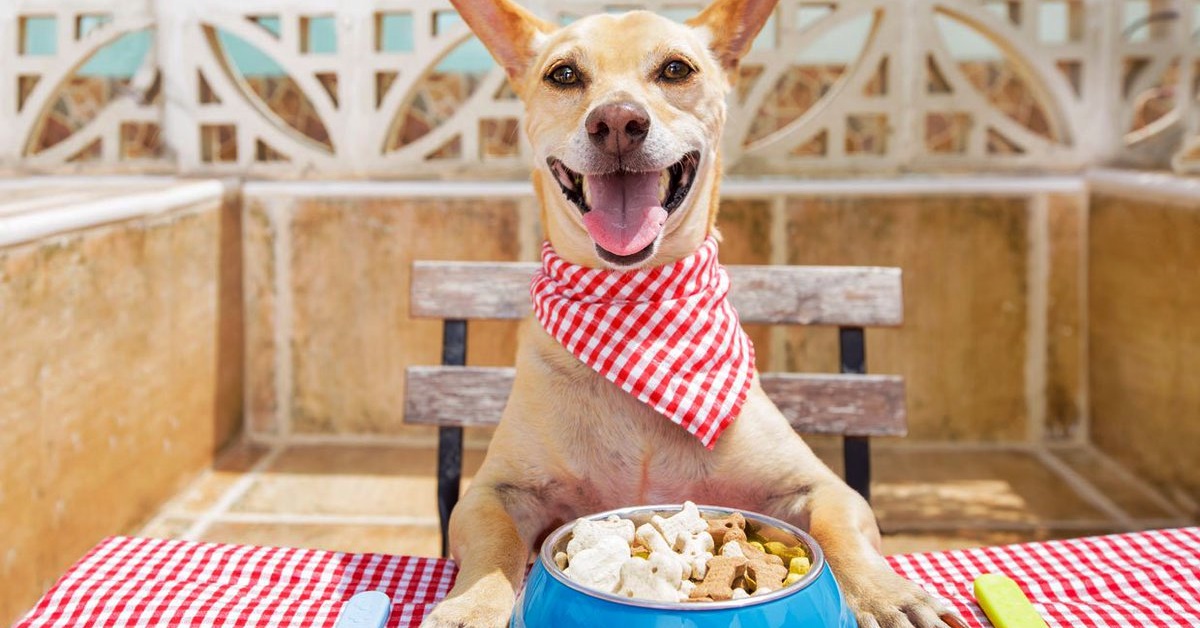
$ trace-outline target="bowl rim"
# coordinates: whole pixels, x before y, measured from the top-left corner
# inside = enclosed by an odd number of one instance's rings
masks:
[[[715,611],[742,608],[766,603],[798,593],[805,589],[819,578],[825,566],[823,551],[812,536],[787,522],[762,514],[733,508],[705,505],[696,505],[700,512],[727,516],[738,513],[749,520],[779,528],[801,540],[808,548],[812,563],[810,569],[800,581],[767,593],[734,600],[689,603],[683,602],[665,602],[620,596],[583,585],[566,576],[554,561],[552,553],[554,548],[562,538],[572,530],[577,519],[562,525],[545,538],[539,551],[539,560],[546,572],[561,584],[586,595],[619,604],[652,609],[692,612]],[[683,504],[663,504],[620,508],[582,517],[588,520],[599,520],[615,515],[624,518],[637,514],[650,513],[677,512],[683,510]]]

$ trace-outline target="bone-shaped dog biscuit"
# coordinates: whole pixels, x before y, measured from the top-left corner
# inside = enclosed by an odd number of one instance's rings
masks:
[[[683,578],[692,578],[692,561],[676,553],[657,528],[648,522],[637,528],[636,537],[642,544],[650,550],[650,558],[660,554],[663,560],[669,560],[679,565]]]
[[[679,601],[683,576],[679,563],[660,553],[652,553],[649,559],[629,558],[619,566],[619,581],[616,587],[616,595],[627,597],[672,602]]]
[[[745,529],[746,522],[742,514],[736,512],[727,517],[721,518],[712,518],[707,520],[707,530],[717,546],[720,546],[729,541],[736,540],[746,540]]]
[[[755,589],[754,593],[759,594],[780,589],[783,585],[784,580],[788,574],[788,569],[782,565],[770,563],[764,560],[751,560],[746,563],[746,581],[753,581]]]
[[[783,559],[777,556],[768,553],[751,542],[741,541],[735,541],[745,557],[750,560],[762,560],[768,563],[783,566]]]
[[[573,559],[576,553],[594,546],[601,538],[608,537],[620,538],[628,545],[632,544],[634,537],[634,525],[631,521],[613,515],[604,520],[593,520],[581,519],[577,520],[572,530],[572,537],[567,547],[568,558]]]
[[[676,548],[680,535],[689,537],[708,530],[708,524],[700,514],[695,504],[689,501],[684,503],[683,508],[676,514],[667,519],[655,514],[651,519],[651,523],[657,528],[669,545]]]
[[[718,556],[709,561],[706,575],[703,582],[697,585],[690,595],[691,599],[700,599],[707,598],[715,601],[731,599],[734,589],[733,582],[743,575],[747,562],[745,558],[738,557]]]
[[[708,562],[713,556],[714,543],[712,538],[705,530],[688,535],[678,535],[672,549],[692,566],[690,578],[701,579],[705,576]]]
[[[621,536],[611,535],[596,538],[591,546],[578,551],[569,558],[569,563],[564,573],[577,582],[608,592],[613,592],[618,584],[622,565],[630,556],[630,546]]]

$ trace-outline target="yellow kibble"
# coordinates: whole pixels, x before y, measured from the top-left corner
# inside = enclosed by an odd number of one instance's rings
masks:
[[[788,586],[796,583],[803,579],[804,575],[797,573],[789,573],[784,582],[784,586]]]
[[[804,556],[792,558],[789,564],[789,574],[800,576],[802,576],[808,572],[811,568],[811,564],[810,559]]]
[[[761,543],[754,541],[750,541],[749,544],[753,547],[754,547],[760,551],[766,551],[764,545]]]
[[[789,546],[781,542],[775,541],[764,543],[765,551],[770,554],[778,556],[783,559],[785,564],[795,557],[807,557],[806,549],[802,546]]]

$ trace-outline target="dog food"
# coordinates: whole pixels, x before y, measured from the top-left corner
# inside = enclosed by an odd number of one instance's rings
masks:
[[[762,537],[739,512],[723,517],[704,517],[693,502],[685,502],[681,511],[669,517],[655,516],[638,527],[633,521],[612,516],[604,520],[581,519],[576,522],[565,552],[558,552],[553,559],[569,578],[587,586],[624,597],[667,602],[707,602],[739,599],[774,591],[799,582],[812,567],[811,558],[803,545],[792,546]]]

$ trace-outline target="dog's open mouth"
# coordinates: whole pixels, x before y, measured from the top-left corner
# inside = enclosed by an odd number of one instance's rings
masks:
[[[632,265],[645,260],[653,253],[654,245],[669,215],[683,204],[694,182],[699,152],[689,152],[674,164],[662,170],[645,172],[617,171],[605,174],[583,175],[568,168],[558,159],[551,157],[547,162],[565,197],[581,211],[584,224],[594,242],[601,259],[617,265]]]

